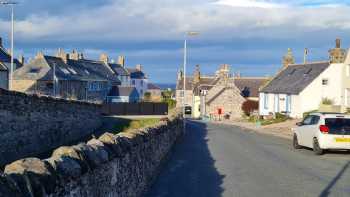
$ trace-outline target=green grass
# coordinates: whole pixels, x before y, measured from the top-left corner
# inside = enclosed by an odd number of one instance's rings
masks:
[[[115,125],[113,128],[113,133],[127,132],[133,130],[137,129],[144,128],[156,125],[158,122],[159,124],[160,119],[154,118],[150,118],[148,119],[138,119],[134,120],[128,119],[120,119]]]
[[[257,123],[259,120],[260,124],[260,125],[264,126],[278,123],[284,122],[288,120],[289,118],[286,116],[282,114],[278,113],[277,114],[275,119],[259,119],[256,117],[252,116],[248,118],[248,121],[253,123]]]

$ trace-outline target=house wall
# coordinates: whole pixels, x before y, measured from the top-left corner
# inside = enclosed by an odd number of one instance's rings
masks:
[[[201,97],[199,96],[194,96],[193,98],[193,102],[192,117],[195,118],[200,118],[201,114],[201,108],[200,110],[201,106],[200,108],[201,104]]]
[[[186,90],[185,93],[185,101],[184,101],[186,106],[192,106],[193,98],[193,91],[191,90]],[[183,98],[182,94],[183,90],[176,90],[176,97],[177,107],[183,107]]]
[[[217,118],[219,117],[218,113],[218,109],[222,109],[222,116],[225,115],[230,115],[230,119],[241,118],[243,113],[243,112],[241,108],[243,103],[245,100],[241,95],[239,90],[238,89],[238,88],[233,87],[229,87],[224,90],[225,86],[217,86],[213,87],[209,92],[208,90],[208,95],[206,98],[206,102],[207,104],[206,109],[207,115],[212,117],[213,118]],[[218,97],[211,101],[210,101],[217,92],[220,89],[220,91],[222,91]]]
[[[7,89],[8,89],[9,86],[7,85],[9,85],[8,72],[6,71],[0,71],[0,88]]]
[[[128,103],[129,101],[129,96],[110,96],[107,98],[108,102],[117,103]]]
[[[110,88],[109,82],[99,82],[102,89],[94,90],[88,90],[88,82],[84,81],[68,81],[60,80],[56,86],[58,92],[56,96],[66,99],[79,100],[87,100],[91,102],[95,102],[100,103],[104,101]],[[14,80],[13,85],[13,90],[30,94],[44,95],[51,96],[55,96],[54,94],[53,81],[47,81],[25,80]]]
[[[147,91],[148,84],[148,80],[146,79],[131,79],[131,85],[135,87],[137,90],[139,94],[141,99],[143,99],[144,95]]]
[[[342,73],[344,68],[344,64],[331,64],[326,70],[303,90],[300,94],[300,109],[296,110],[299,111],[299,117],[304,112],[320,109],[319,108],[323,98],[331,99],[334,103],[334,105],[343,105],[342,90],[343,85],[342,84],[343,81],[341,72]],[[328,79],[328,85],[322,85],[322,79]]]

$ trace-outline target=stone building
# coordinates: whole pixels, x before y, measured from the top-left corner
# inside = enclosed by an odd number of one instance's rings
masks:
[[[205,76],[201,75],[199,66],[197,66],[192,76],[186,76],[186,98],[183,97],[183,83],[184,77],[181,70],[178,75],[176,94],[177,107],[183,107],[183,100],[186,106],[190,106],[192,109],[192,118],[199,118],[205,116],[215,118],[226,115],[232,118],[241,117],[242,113],[241,108],[242,103],[247,99],[258,100],[260,86],[264,84],[267,80],[266,78],[243,77],[239,76],[231,76],[229,65],[222,65],[215,75],[211,76]]]
[[[84,59],[83,55],[74,51],[70,54],[66,54],[63,50],[60,49],[56,56],[47,56],[42,53],[38,53],[34,60],[33,60],[28,64],[17,70],[14,74],[13,90],[14,90],[32,94],[46,95],[68,99],[79,100],[85,100],[93,102],[103,102],[111,88],[120,84],[120,82],[108,65],[103,61],[96,61]]]
[[[3,46],[2,39],[0,36],[0,88],[4,89],[8,89],[9,87],[9,76],[11,65],[11,56]],[[21,67],[23,62],[18,61],[15,57],[14,62],[14,68],[12,69],[16,70],[16,69]],[[22,56],[20,60],[24,61]]]

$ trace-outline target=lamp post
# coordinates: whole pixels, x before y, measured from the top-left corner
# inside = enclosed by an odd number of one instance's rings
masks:
[[[184,55],[183,72],[184,70],[183,77],[183,114],[184,130],[186,129],[185,115],[186,111],[185,109],[186,93],[186,76],[187,58],[187,39],[191,36],[195,36],[199,35],[199,32],[191,31],[187,31],[185,35],[184,48]]]
[[[13,89],[12,88],[14,64],[14,5],[18,4],[17,2],[7,1],[0,1],[0,5],[10,6],[11,8],[11,63],[9,77],[9,90]]]

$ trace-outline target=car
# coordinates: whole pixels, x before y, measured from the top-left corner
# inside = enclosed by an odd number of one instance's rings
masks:
[[[294,133],[293,138],[293,148],[298,149],[305,147],[312,148],[316,155],[322,155],[327,150],[350,150],[350,115],[343,114],[337,113],[312,113],[304,118],[302,122],[297,123],[297,127],[293,129]]]

